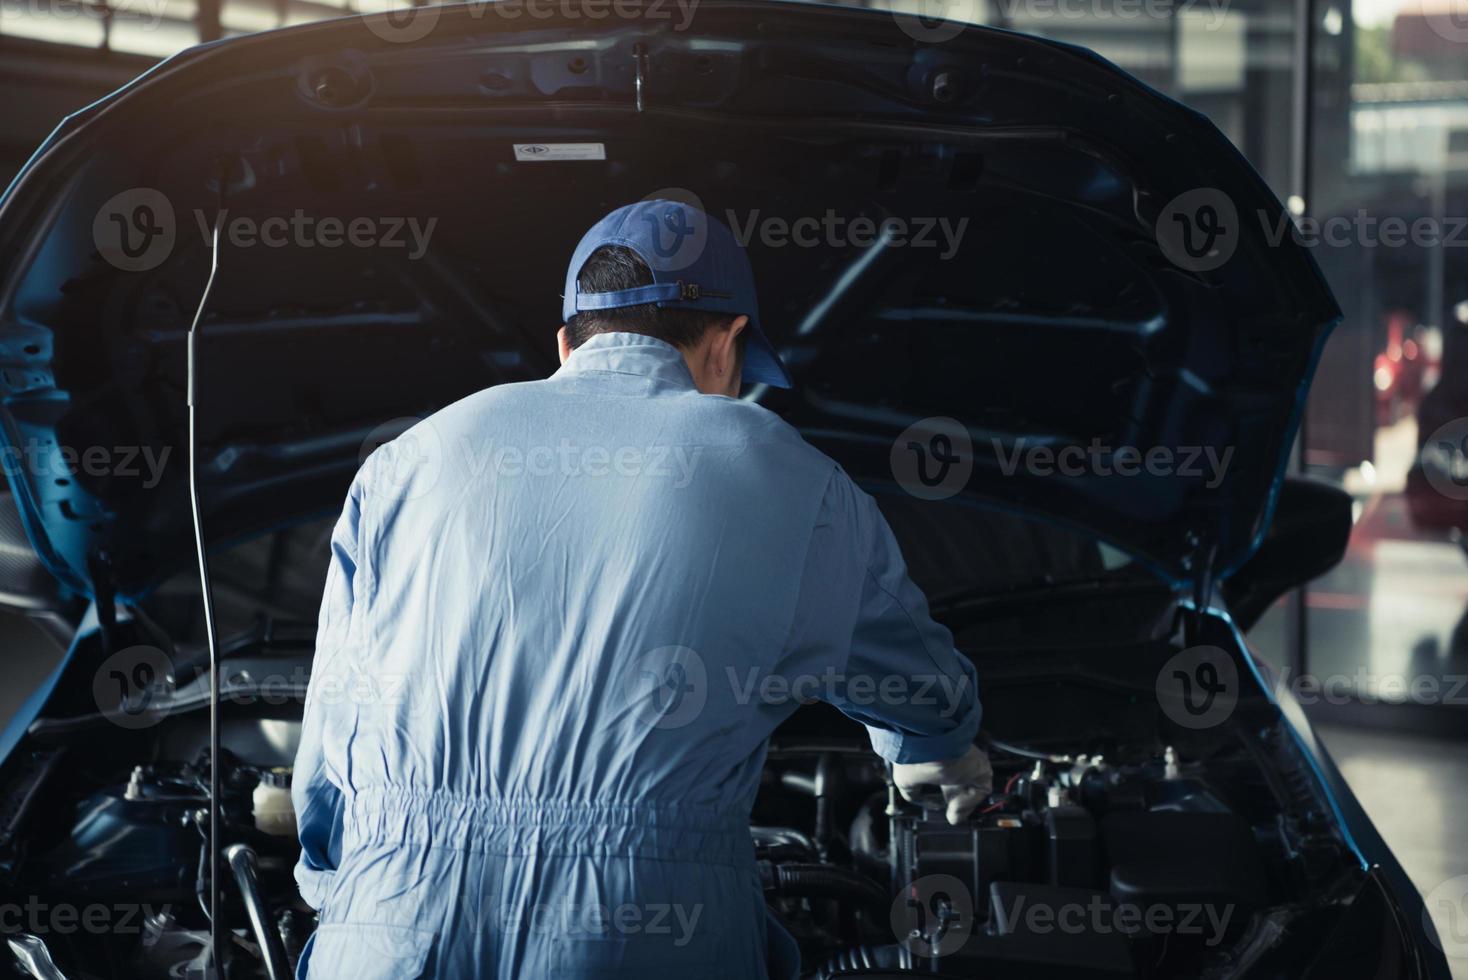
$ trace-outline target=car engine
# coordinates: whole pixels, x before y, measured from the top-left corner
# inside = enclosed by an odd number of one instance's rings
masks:
[[[1346,911],[1363,891],[1363,875],[1299,749],[1262,695],[1245,696],[1227,724],[1195,731],[1163,717],[1152,689],[1161,664],[1181,648],[1183,619],[1170,595],[1108,596],[1065,617],[1035,618],[1022,602],[1000,617],[938,600],[932,608],[977,666],[986,715],[981,737],[995,768],[993,793],[964,827],[900,798],[861,726],[820,702],[799,707],[770,743],[749,831],[768,906],[799,946],[804,977],[1161,978],[1299,977],[1320,943],[1353,925]],[[0,773],[0,899],[0,924],[31,976],[75,980],[200,976],[207,942],[208,676],[199,646],[169,639],[190,634],[192,597],[164,590],[143,610],[82,642],[62,683]],[[315,912],[300,901],[291,872],[300,853],[288,796],[315,633],[307,618],[315,584],[276,589],[275,615],[260,615],[260,596],[273,594],[225,556],[219,560],[225,615],[236,617],[223,650],[221,726],[224,910],[235,945],[229,977],[284,980],[315,926]],[[91,677],[161,683],[167,698],[135,703],[136,717],[100,712]],[[1223,640],[1222,625],[1198,621],[1190,641]],[[119,671],[132,650],[167,651],[168,661],[154,665],[147,654]]]
[[[889,780],[886,765],[858,740],[778,741],[771,747],[750,831],[768,904],[799,944],[806,976],[1105,977],[1229,976],[1265,951],[1284,920],[1304,913],[1300,905],[1277,902],[1292,867],[1305,855],[1281,821],[1266,833],[1232,808],[1214,767],[1165,746],[1160,754],[1117,747],[1114,755],[1039,751],[990,739],[996,790],[968,824],[958,827],[901,799]],[[102,771],[64,747],[34,753],[20,781],[34,790],[4,814],[9,842],[28,826],[23,859],[10,865],[18,891],[86,910],[141,909],[130,921],[113,921],[107,938],[42,922],[50,954],[70,977],[187,977],[201,970],[208,934],[201,903],[205,890],[206,752],[172,755],[205,735],[202,715],[175,717],[158,742],[159,757]],[[296,721],[230,719],[223,810],[229,845],[228,913],[236,928],[238,977],[286,977],[314,925],[314,913],[298,899],[291,873],[298,851],[288,799]],[[64,808],[70,819],[39,828],[26,819],[47,795],[80,791]]]
[[[885,766],[867,751],[778,746],[772,753],[770,781],[810,802],[785,808],[810,815],[805,827],[754,827],[768,897],[802,947],[803,962],[821,964],[810,975],[823,978],[876,970],[885,975],[1060,977],[1198,976],[1242,952],[1257,917],[1271,902],[1266,856],[1251,827],[1210,786],[1206,765],[1182,760],[1174,749],[1110,761],[1102,755],[1047,754],[991,740],[997,790],[966,826],[950,826],[941,813],[907,805],[885,779]]]

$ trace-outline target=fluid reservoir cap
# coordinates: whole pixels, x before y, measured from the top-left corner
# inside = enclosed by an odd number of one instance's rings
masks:
[[[261,783],[270,786],[280,788],[290,788],[292,780],[292,769],[288,767],[275,767],[261,774]]]

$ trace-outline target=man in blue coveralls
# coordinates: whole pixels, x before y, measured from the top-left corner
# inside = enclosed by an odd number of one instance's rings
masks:
[[[611,212],[583,237],[566,272],[559,369],[549,380],[487,388],[444,409],[373,453],[359,471],[335,530],[293,792],[303,850],[296,872],[302,895],[322,916],[298,972],[313,978],[731,978],[793,977],[794,943],[766,914],[748,826],[769,735],[799,702],[763,696],[770,677],[864,678],[880,691],[943,690],[948,698],[848,698],[842,685],[813,692],[865,725],[905,797],[938,786],[951,822],[962,823],[990,790],[990,765],[974,744],[980,718],[972,667],[933,620],[874,501],[776,415],[738,396],[742,382],[789,387],[786,370],[760,328],[751,266],[726,226],[683,203],[646,201]]]

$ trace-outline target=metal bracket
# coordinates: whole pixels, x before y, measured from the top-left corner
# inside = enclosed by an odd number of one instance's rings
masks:
[[[636,111],[641,114],[644,110],[644,91],[647,60],[647,51],[644,42],[636,42],[633,47],[633,52],[635,68],[635,99]]]

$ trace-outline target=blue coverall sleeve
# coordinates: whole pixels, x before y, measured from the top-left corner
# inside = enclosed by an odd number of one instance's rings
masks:
[[[330,559],[319,617],[316,646],[304,714],[302,732],[293,770],[292,795],[302,852],[294,873],[302,897],[312,908],[321,909],[340,858],[344,799],[340,788],[326,764],[323,742],[327,736],[331,699],[321,695],[341,675],[334,667],[353,641],[354,599],[361,577],[358,572],[358,538],[362,501],[360,483],[355,481],[331,538]]]
[[[973,744],[981,714],[973,664],[955,649],[950,631],[931,619],[924,595],[910,579],[896,539],[872,497],[859,489],[838,467],[827,489],[807,555],[793,637],[806,670],[816,664],[838,664],[840,681],[825,698],[844,713],[867,726],[873,749],[893,764],[955,759]]]

